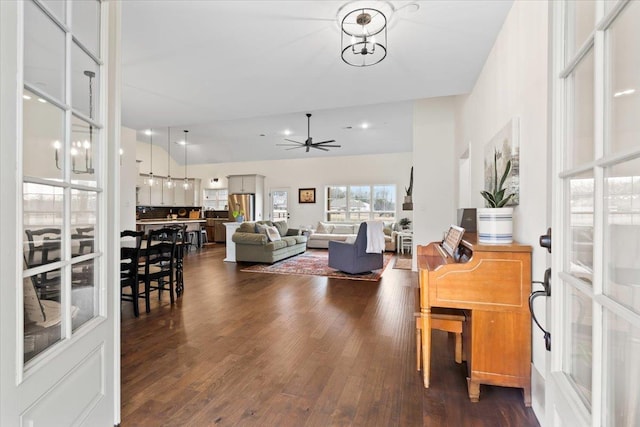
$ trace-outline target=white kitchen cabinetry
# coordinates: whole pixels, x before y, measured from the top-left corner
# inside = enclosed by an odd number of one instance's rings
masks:
[[[198,206],[200,197],[196,197],[200,190],[200,179],[189,179],[190,186],[186,191],[183,186],[184,179],[173,179],[173,186],[169,188],[166,184],[168,180],[164,177],[155,176],[155,184],[151,187],[148,186],[147,181],[148,177],[145,175],[139,175],[136,182],[137,198],[137,206]]]
[[[259,192],[263,192],[264,182],[264,176],[260,175],[228,175],[228,186],[229,194],[256,194]]]

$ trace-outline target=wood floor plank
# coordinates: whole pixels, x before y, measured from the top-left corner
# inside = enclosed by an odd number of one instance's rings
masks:
[[[150,313],[133,317],[130,302],[122,303],[122,426],[386,426],[539,426],[531,409],[523,406],[521,393],[517,389],[483,386],[480,402],[471,404],[466,393],[465,366],[453,362],[453,340],[443,331],[434,331],[431,388],[423,389],[420,373],[415,370],[415,292],[417,274],[413,271],[388,268],[379,283],[319,277],[250,273],[240,271],[243,265],[223,262],[225,247],[217,244],[185,256],[185,292],[172,307],[166,292],[160,301],[154,296]]]

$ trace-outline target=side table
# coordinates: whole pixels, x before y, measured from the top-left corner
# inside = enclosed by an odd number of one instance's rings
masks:
[[[399,253],[404,254],[406,249],[407,253],[412,253],[413,233],[411,231],[402,231],[397,233],[396,238],[397,239],[396,244],[396,251]]]

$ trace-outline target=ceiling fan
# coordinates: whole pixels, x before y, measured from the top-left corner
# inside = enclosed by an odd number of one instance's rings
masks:
[[[287,141],[292,144],[276,144],[279,146],[284,146],[293,147],[286,150],[292,150],[297,148],[301,148],[305,147],[308,153],[310,148],[313,148],[325,151],[329,151],[328,148],[338,148],[342,145],[327,145],[336,141],[334,140],[328,140],[314,143],[313,139],[310,135],[310,121],[311,113],[306,114],[308,121],[308,137],[304,143],[284,138],[286,142]]]

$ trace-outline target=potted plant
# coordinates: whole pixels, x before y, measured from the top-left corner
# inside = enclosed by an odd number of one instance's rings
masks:
[[[403,210],[412,210],[412,201],[413,179],[413,167],[411,168],[410,177],[410,182],[408,187],[405,187],[405,194],[403,206]]]
[[[412,221],[408,218],[404,217],[406,218],[402,218],[399,220],[399,224],[403,230],[409,229],[408,228]]]
[[[498,156],[498,152],[494,150],[493,178],[492,188],[480,192],[485,200],[486,208],[478,209],[477,214],[478,240],[481,243],[511,243],[513,240],[512,234],[513,226],[512,220],[513,216],[513,207],[504,207],[512,198],[515,194],[508,194],[505,185],[512,168],[511,160],[507,161],[505,168],[499,181],[497,164]]]
[[[244,211],[240,208],[240,204],[236,204],[234,210],[232,211],[232,215],[236,222],[240,222],[240,223],[244,221]]]
[[[412,203],[412,199],[413,181],[413,167],[411,168],[410,177],[410,182],[408,187],[405,187],[405,191],[406,195],[404,199],[405,203]]]

